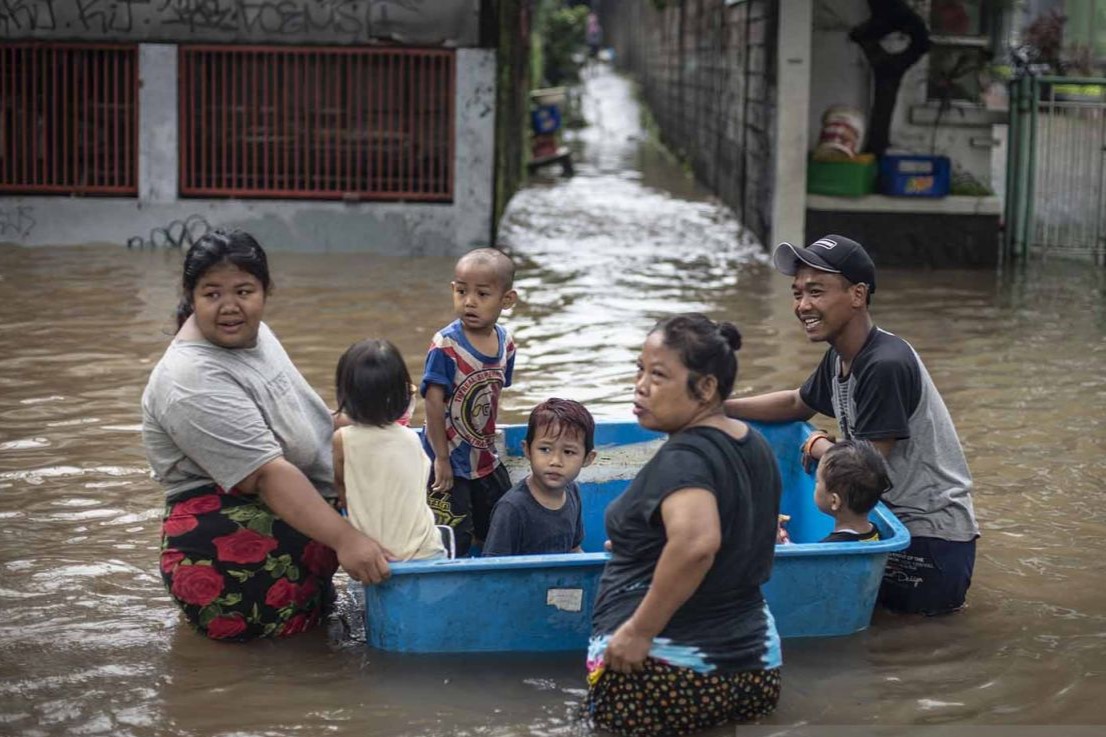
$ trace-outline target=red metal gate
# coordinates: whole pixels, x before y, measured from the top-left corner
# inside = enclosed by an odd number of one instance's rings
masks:
[[[0,192],[39,193],[137,195],[138,67],[136,45],[5,43],[0,45]]]
[[[282,198],[452,201],[453,186],[455,54],[452,50],[373,48],[322,48],[182,46],[180,50],[180,189],[183,196],[278,197]]]

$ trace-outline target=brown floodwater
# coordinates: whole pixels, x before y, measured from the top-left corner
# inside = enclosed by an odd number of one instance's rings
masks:
[[[149,476],[140,441],[139,394],[168,339],[181,253],[108,247],[0,249],[0,735],[581,735],[585,730],[575,715],[584,686],[583,655],[417,657],[378,653],[363,644],[356,613],[347,606],[325,628],[285,641],[238,646],[208,642],[186,629],[161,584],[156,561],[162,493]],[[878,616],[868,631],[842,639],[784,642],[785,686],[779,710],[764,722],[782,735],[819,725],[863,725],[870,729],[906,725],[1038,726],[1034,733],[1073,735],[1076,726],[1106,724],[1106,271],[1054,261],[1019,271],[882,271],[873,309],[878,324],[911,340],[926,362],[956,421],[976,481],[975,504],[983,530],[970,605],[962,614],[931,620]],[[791,311],[787,280],[770,271],[759,245],[658,150],[644,141],[627,84],[602,71],[589,79],[583,107],[594,125],[576,134],[579,175],[571,181],[538,180],[513,202],[501,236],[519,262],[520,305],[504,318],[520,345],[515,385],[505,392],[502,422],[520,422],[534,402],[554,394],[581,399],[601,418],[628,418],[635,354],[648,327],[660,315],[693,309],[737,322],[745,336],[737,393],[795,387],[813,369],[824,347],[807,344]],[[276,285],[265,315],[302,372],[330,403],[334,362],[350,342],[368,335],[394,339],[418,372],[430,335],[450,320],[450,260],[276,252],[271,258]],[[481,625],[480,611],[442,611],[463,632]]]

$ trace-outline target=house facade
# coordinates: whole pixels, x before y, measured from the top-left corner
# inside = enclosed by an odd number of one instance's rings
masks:
[[[902,78],[891,119],[888,153],[949,157],[955,188],[947,197],[833,196],[808,193],[808,164],[828,109],[845,107],[870,118],[875,89],[871,64],[849,33],[872,16],[869,0],[673,0],[625,3],[605,0],[600,4],[616,50],[616,58],[637,77],[666,140],[686,158],[700,179],[712,187],[765,243],[810,241],[827,233],[850,235],[863,242],[883,265],[986,266],[997,263],[1005,176],[1007,107],[1005,78],[1000,69],[1025,13],[1020,5],[990,0],[906,0],[906,5],[927,24],[930,47]],[[881,41],[889,53],[899,52],[908,39],[892,32]]]
[[[142,245],[182,244],[212,227],[246,228],[270,248],[425,255],[452,254],[491,242],[494,209],[496,94],[495,22],[486,3],[473,0],[14,0],[0,8],[0,240],[26,245],[103,242]]]

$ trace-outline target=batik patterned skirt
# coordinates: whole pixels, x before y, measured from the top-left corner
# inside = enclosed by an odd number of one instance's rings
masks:
[[[163,519],[160,567],[166,587],[193,627],[211,639],[246,641],[261,637],[285,637],[308,629],[319,623],[332,595],[331,580],[338,566],[334,550],[301,534],[278,517],[257,497],[211,485],[190,490],[167,504]]]
[[[771,713],[778,703],[781,689],[780,668],[728,673],[704,673],[671,664],[653,657],[647,657],[642,670],[627,675],[606,669],[590,678],[586,706],[587,716],[594,725],[612,733],[633,737],[662,737],[683,735],[732,722],[752,721]]]

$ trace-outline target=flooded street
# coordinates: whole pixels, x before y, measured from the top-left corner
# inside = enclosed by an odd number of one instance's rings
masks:
[[[584,688],[584,655],[411,657],[368,650],[349,612],[323,629],[285,641],[237,646],[208,642],[185,628],[161,583],[156,561],[163,492],[150,478],[141,446],[139,400],[148,375],[169,340],[181,257],[178,252],[101,247],[23,249],[0,245],[0,653],[0,735],[583,735],[575,712]],[[975,503],[983,533],[968,610],[952,617],[920,621],[878,615],[872,629],[849,638],[784,642],[784,692],[778,711],[765,721],[782,734],[807,725],[1037,725],[1034,734],[1067,735],[1074,730],[1040,725],[1106,725],[1106,306],[1106,271],[1054,261],[1018,273],[882,270],[872,312],[879,325],[903,336],[920,352],[954,417],[976,481]],[[790,309],[789,282],[770,269],[761,246],[647,139],[628,83],[603,70],[589,77],[583,105],[592,126],[576,133],[577,177],[540,179],[513,200],[500,236],[519,264],[520,305],[504,318],[519,346],[515,385],[505,392],[501,422],[520,422],[534,403],[554,394],[580,399],[600,418],[628,418],[635,355],[648,327],[660,315],[695,309],[736,322],[744,334],[737,393],[796,387],[813,370],[825,346],[807,344]],[[334,364],[350,342],[369,335],[393,339],[417,373],[432,333],[452,319],[448,286],[453,260],[277,253],[270,258],[276,286],[265,316],[304,375],[332,405]],[[479,611],[442,611],[463,630],[481,626]]]

